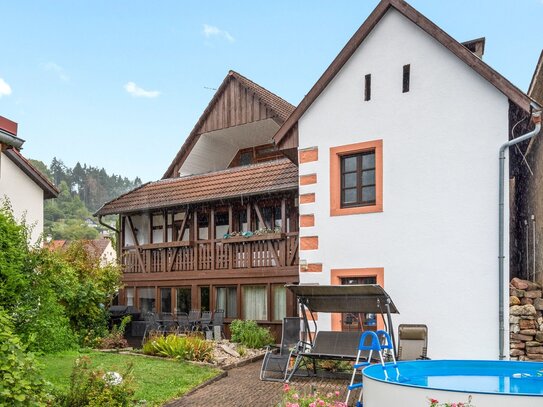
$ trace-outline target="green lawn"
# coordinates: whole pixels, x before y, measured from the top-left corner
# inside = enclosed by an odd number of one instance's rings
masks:
[[[129,362],[133,362],[133,373],[135,385],[135,400],[146,400],[149,405],[160,405],[167,401],[182,395],[194,387],[218,374],[219,370],[204,366],[200,366],[178,361],[154,359],[144,357],[92,351],[76,352],[72,351],[59,354],[43,356],[39,358],[43,366],[43,372],[46,379],[52,383],[61,392],[68,390],[73,363],[76,358],[83,355],[90,356],[93,367],[101,367],[109,371],[124,371]]]

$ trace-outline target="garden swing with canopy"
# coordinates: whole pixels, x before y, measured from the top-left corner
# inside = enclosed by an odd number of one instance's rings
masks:
[[[314,312],[327,313],[371,313],[381,315],[383,323],[383,330],[388,333],[392,341],[392,350],[396,356],[395,338],[391,314],[399,312],[389,295],[380,285],[374,284],[344,285],[297,285],[291,284],[286,286],[297,298],[301,313],[305,340],[299,342],[296,348],[292,350],[290,356],[295,358],[294,364],[286,377],[286,382],[290,381],[304,359],[310,359],[314,362],[319,359],[355,361],[357,357],[360,338],[364,331],[323,331],[317,329],[317,323],[314,317]],[[314,331],[310,329],[309,315]]]

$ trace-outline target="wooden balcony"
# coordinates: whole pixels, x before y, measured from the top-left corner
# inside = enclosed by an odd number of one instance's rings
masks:
[[[272,233],[264,235],[255,235],[249,238],[239,237],[234,237],[227,239],[167,242],[124,247],[122,253],[122,260],[125,273],[152,273],[198,271],[210,271],[291,267],[298,265],[298,231],[288,233]]]

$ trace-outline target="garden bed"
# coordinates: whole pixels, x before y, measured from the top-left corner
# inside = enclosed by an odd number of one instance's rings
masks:
[[[159,406],[170,400],[179,397],[208,380],[220,374],[221,370],[211,366],[197,365],[181,361],[176,361],[163,358],[150,358],[120,353],[91,351],[81,352],[72,351],[58,354],[42,356],[39,359],[43,367],[43,373],[46,379],[52,383],[56,392],[63,393],[68,391],[70,383],[70,376],[75,360],[82,356],[88,356],[91,360],[93,366],[102,368],[108,371],[124,371],[129,364],[133,364],[133,374],[135,386],[134,400],[140,405],[147,406]]]

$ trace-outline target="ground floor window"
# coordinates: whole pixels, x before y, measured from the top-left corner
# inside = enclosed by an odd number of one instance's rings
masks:
[[[151,312],[156,310],[156,295],[154,287],[141,287],[143,288],[138,288],[139,308],[141,314],[145,315],[145,313]]]
[[[206,311],[210,311],[210,287],[208,286],[204,286],[200,287],[200,309],[202,312]]]
[[[268,315],[267,309],[268,307],[266,286],[242,286],[243,304],[243,318],[249,320],[268,320]]]
[[[170,288],[161,288],[160,291],[161,306],[160,311],[164,313],[171,313],[172,311],[172,289]]]
[[[216,304],[215,308],[218,309],[224,310],[226,318],[237,318],[237,287],[216,287]]]
[[[188,287],[176,288],[176,312],[179,313],[183,312],[188,314],[192,307],[191,288]]]
[[[132,287],[129,287],[125,288],[126,301],[126,305],[129,306],[134,306],[134,288]]]
[[[287,296],[286,287],[283,285],[272,285],[273,307],[273,321],[282,321],[286,316],[286,312],[287,306],[286,308]]]

